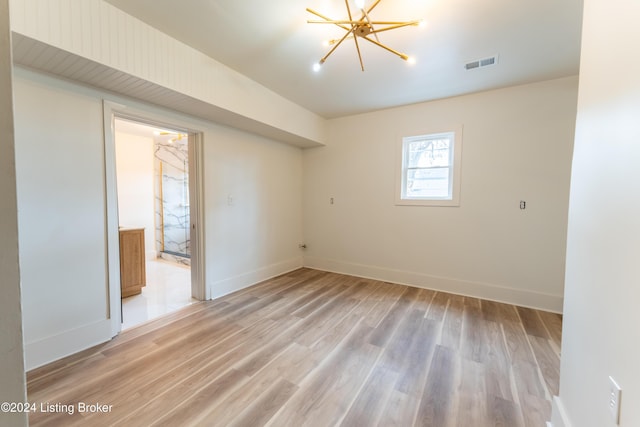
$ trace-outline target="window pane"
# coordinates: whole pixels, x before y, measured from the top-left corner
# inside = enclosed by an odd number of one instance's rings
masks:
[[[417,140],[409,142],[407,149],[407,167],[423,167],[446,166],[450,166],[450,140],[446,138],[444,139],[439,139]]]
[[[449,190],[449,168],[437,168],[435,169],[413,169],[407,171],[406,192],[406,198],[423,198],[427,197],[442,198],[450,197]]]

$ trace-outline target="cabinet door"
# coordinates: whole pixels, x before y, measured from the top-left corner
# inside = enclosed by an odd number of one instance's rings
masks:
[[[121,283],[121,293],[123,297],[139,294],[146,281],[144,241],[144,229],[136,229],[132,230],[120,230],[120,261]]]

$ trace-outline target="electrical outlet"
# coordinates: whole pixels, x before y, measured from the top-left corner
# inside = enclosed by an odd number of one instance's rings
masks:
[[[612,377],[609,377],[609,410],[616,425],[619,424],[620,409],[621,389],[620,387]]]

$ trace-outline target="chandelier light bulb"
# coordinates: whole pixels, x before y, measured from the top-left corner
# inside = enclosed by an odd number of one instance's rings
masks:
[[[321,64],[319,63],[315,63],[312,68],[313,68],[314,73],[315,72],[319,72],[321,68]]]
[[[364,9],[365,4],[365,0],[355,0],[355,4],[358,9]]]

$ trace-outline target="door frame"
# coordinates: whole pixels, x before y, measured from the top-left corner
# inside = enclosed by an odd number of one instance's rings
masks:
[[[205,300],[209,298],[206,286],[204,257],[205,251],[204,240],[204,202],[203,131],[194,128],[189,124],[168,114],[160,114],[115,102],[103,100],[104,124],[104,144],[106,211],[105,231],[107,236],[107,255],[106,263],[108,287],[108,315],[111,322],[111,333],[113,337],[120,332],[122,323],[120,279],[118,198],[115,147],[115,118],[133,121],[156,127],[174,129],[188,134],[190,217],[191,263],[191,287],[192,297],[199,300]]]

